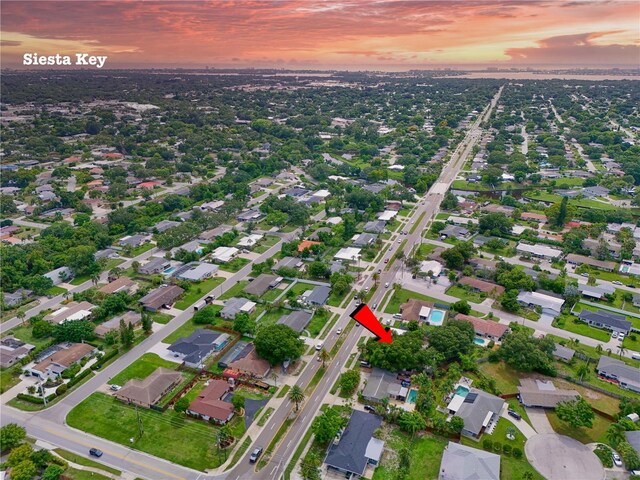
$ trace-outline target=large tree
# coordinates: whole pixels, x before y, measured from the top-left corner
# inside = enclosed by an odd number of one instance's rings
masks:
[[[475,335],[474,329],[471,323],[465,321],[451,320],[439,328],[433,329],[428,336],[430,346],[444,355],[445,360],[459,359],[460,355],[468,353],[472,348]]]
[[[26,432],[25,428],[14,423],[10,423],[0,428],[0,451],[5,452],[18,446],[25,440],[26,436]]]
[[[267,360],[272,366],[280,363],[287,359],[295,360],[301,356],[304,351],[305,347],[304,341],[299,338],[299,334],[288,326],[280,324],[276,324],[261,328],[257,333],[254,343],[258,355]]]
[[[315,435],[316,440],[321,444],[326,444],[334,438],[341,427],[345,425],[345,420],[335,408],[327,408],[325,412],[314,419],[312,426],[312,430]]]
[[[77,343],[92,339],[95,337],[93,324],[85,320],[77,320],[73,321],[67,321],[54,326],[53,335],[58,342],[68,341]]]
[[[498,353],[499,357],[515,369],[523,371],[534,371],[545,374],[555,374],[555,370],[552,363],[555,344],[553,340],[549,338],[538,339],[531,336],[525,331],[511,332],[503,341]]]
[[[584,398],[580,398],[576,400],[557,403],[555,411],[559,419],[565,421],[573,428],[584,427],[590,428],[593,426],[593,422],[595,415],[591,406]]]

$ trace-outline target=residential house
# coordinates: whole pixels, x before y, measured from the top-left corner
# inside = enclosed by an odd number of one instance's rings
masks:
[[[582,296],[591,298],[599,300],[607,295],[611,295],[615,293],[615,288],[609,285],[605,284],[600,285],[596,286],[597,285],[578,284],[578,289]]]
[[[21,288],[12,293],[6,292],[2,292],[2,301],[6,307],[14,307],[20,305],[25,302],[29,299],[33,297],[33,291]]]
[[[172,228],[179,226],[182,223],[180,222],[168,220],[162,220],[154,225],[153,229],[159,233],[162,233]]]
[[[433,302],[426,301],[415,299],[410,299],[405,303],[400,305],[400,312],[404,321],[410,321],[412,320],[426,322],[428,320],[431,309],[435,306]]]
[[[364,233],[360,234],[357,234],[352,237],[352,241],[354,246],[359,247],[366,247],[371,245],[375,243],[377,239],[377,235],[368,233]]]
[[[438,480],[500,480],[500,455],[488,452],[468,446],[450,441],[444,451],[442,456],[439,473]]]
[[[470,233],[467,228],[453,225],[446,225],[446,227],[438,233],[441,238],[449,238],[464,239],[468,238]]]
[[[380,403],[385,399],[405,399],[408,393],[407,388],[402,386],[400,381],[397,375],[389,371],[377,367],[373,367],[362,393],[363,399],[369,402],[376,403]]]
[[[271,270],[277,271],[282,268],[298,269],[304,264],[300,258],[296,257],[287,256],[277,262]]]
[[[635,392],[640,393],[640,368],[630,366],[618,359],[606,356],[601,356],[598,365],[595,367],[599,375],[607,379],[613,380],[622,388],[634,391]]]
[[[318,306],[324,306],[329,298],[331,290],[330,286],[326,285],[317,285],[311,290],[305,291],[301,297],[301,300],[305,303],[309,305]]]
[[[237,256],[239,252],[238,248],[232,247],[226,247],[222,246],[215,249],[211,254],[211,258],[215,261],[221,263],[227,263]]]
[[[633,448],[640,457],[640,430],[633,430],[631,431],[625,431],[624,434],[628,442]]]
[[[128,246],[135,248],[140,246],[149,241],[150,237],[146,235],[136,234],[138,235],[126,236],[119,240],[119,245],[123,247]]]
[[[161,257],[154,257],[148,262],[142,266],[138,268],[138,272],[142,274],[150,275],[159,273],[169,268],[171,264],[169,260]]]
[[[547,222],[547,218],[545,215],[541,214],[527,212],[523,212],[521,215],[521,220],[527,221],[531,221],[541,223],[545,223]]]
[[[181,250],[185,252],[202,254],[203,248],[199,240],[193,240],[177,247],[171,248],[170,252],[173,258]]]
[[[184,289],[176,285],[163,285],[155,289],[139,300],[139,303],[147,310],[154,312],[170,306],[184,293]]]
[[[454,318],[456,320],[465,321],[470,323],[473,325],[476,335],[496,341],[501,341],[510,330],[508,326],[495,321],[481,319],[473,316],[458,313]]]
[[[237,245],[238,247],[247,248],[252,248],[265,237],[261,234],[251,234],[245,237],[244,237],[238,241]]]
[[[138,284],[130,278],[126,277],[120,277],[115,280],[102,287],[98,290],[101,293],[108,294],[119,293],[117,292],[133,293],[137,290]]]
[[[277,322],[277,324],[283,324],[288,326],[294,330],[298,332],[302,332],[306,328],[310,321],[313,315],[313,313],[302,310],[297,310],[285,315],[281,316]]]
[[[42,275],[52,280],[54,287],[60,284],[70,280],[74,278],[74,275],[70,268],[63,266]]]
[[[516,247],[516,251],[522,254],[545,259],[555,259],[559,258],[563,254],[562,250],[547,246],[548,245],[538,244],[533,245],[529,244],[520,242]]]
[[[254,209],[250,209],[242,212],[236,216],[236,219],[241,222],[254,221],[258,220],[264,216],[264,214],[258,210]]]
[[[222,318],[230,320],[235,319],[235,316],[239,313],[245,313],[249,314],[253,312],[257,304],[245,298],[238,298],[234,297],[225,301],[223,309],[220,311],[220,315]]]
[[[84,343],[70,343],[68,344],[59,345],[55,352],[41,361],[32,366],[25,369],[25,373],[38,377],[43,380],[57,378],[68,368],[95,353],[97,350],[94,346]]]
[[[208,385],[191,403],[186,411],[187,414],[200,418],[206,421],[212,421],[219,425],[225,424],[234,416],[234,408],[232,404],[223,400],[230,390],[230,384],[223,380],[213,379],[208,379]]]
[[[217,210],[223,206],[224,205],[224,201],[220,200],[213,200],[215,201],[206,202],[194,208],[198,208],[202,211],[208,211],[212,212]]]
[[[304,240],[299,243],[297,248],[298,252],[302,253],[305,250],[310,249],[315,245],[321,245],[321,243],[316,241],[306,240]]]
[[[397,211],[389,210],[385,210],[377,215],[378,220],[386,222],[393,220],[398,213]]]
[[[506,404],[504,400],[501,398],[478,389],[471,388],[469,392],[460,405],[456,407],[455,416],[464,419],[464,426],[461,434],[468,437],[479,439],[486,428],[490,428],[492,424],[496,423],[500,417],[502,411]],[[451,403],[448,408],[452,408]]]
[[[382,425],[382,418],[362,411],[354,410],[345,429],[338,438],[330,443],[324,462],[329,472],[336,472],[348,478],[363,476],[368,465],[376,466],[379,462],[384,448],[384,441],[373,437],[374,432]]]
[[[200,262],[192,262],[179,268],[174,274],[175,278],[182,280],[193,281],[202,281],[211,277],[219,270],[219,266],[210,263]]]
[[[564,299],[555,297],[550,295],[539,292],[533,292],[523,291],[518,294],[517,300],[522,305],[531,308],[540,308],[543,315],[547,315],[553,318],[560,315]]]
[[[244,292],[248,294],[257,296],[261,296],[270,289],[275,288],[282,282],[283,278],[275,275],[267,274],[261,274],[244,287]]]
[[[199,369],[204,368],[204,362],[210,355],[223,349],[229,341],[230,337],[228,334],[216,332],[208,329],[197,329],[188,336],[180,339],[169,346],[167,350],[173,353],[174,357],[182,359],[185,365],[190,368]]]
[[[45,316],[44,320],[53,324],[61,324],[67,321],[74,321],[88,319],[91,315],[91,310],[95,309],[97,306],[85,301],[77,302],[73,301],[64,305],[55,311]]]
[[[229,369],[251,378],[265,378],[268,374],[271,368],[269,362],[259,357],[253,344],[249,343],[246,347],[242,349],[236,357],[228,365]]]
[[[545,408],[555,408],[559,402],[563,402],[576,400],[581,395],[575,390],[557,389],[552,381],[532,379],[520,379],[520,386],[518,386],[519,396],[520,403],[526,407]]]
[[[353,247],[343,247],[334,255],[333,259],[348,262],[354,262],[359,260],[361,256],[361,249]]]
[[[378,220],[379,221],[370,221],[365,224],[363,228],[364,232],[380,234],[384,232],[386,226],[386,222]]]
[[[594,258],[582,255],[580,255],[571,253],[566,255],[565,259],[567,263],[578,266],[584,264],[588,265],[595,268],[606,271],[614,271],[616,267],[616,262],[598,260]]]
[[[492,283],[487,281],[472,277],[464,276],[459,279],[457,283],[464,285],[468,287],[473,291],[481,292],[497,296],[501,295],[505,290],[503,286]]]
[[[199,235],[199,239],[205,242],[210,242],[232,230],[232,227],[225,225],[221,225],[217,227],[209,230],[204,231]]]
[[[28,355],[36,346],[29,344],[10,336],[0,339],[0,367],[5,368],[9,368],[17,362]]]
[[[132,325],[134,329],[138,328],[141,324],[142,317],[140,313],[131,311],[127,311],[126,313],[115,317],[100,324],[95,327],[94,332],[98,337],[103,338],[109,332],[113,331],[118,332],[120,327],[120,321],[122,320],[126,326]]]
[[[579,313],[578,318],[592,326],[605,329],[614,332],[629,334],[631,327],[631,322],[627,320],[625,316],[605,310],[590,311],[585,309]]]
[[[420,272],[428,275],[431,271],[431,277],[434,278],[440,276],[443,270],[443,266],[440,262],[433,260],[423,260],[420,265]]]
[[[148,408],[158,403],[161,398],[183,381],[182,374],[176,371],[160,367],[147,377],[141,380],[137,379],[130,379],[120,390],[115,393],[115,397],[120,400],[129,404],[133,404]]]
[[[573,358],[575,354],[575,350],[562,345],[556,343],[553,355],[556,359],[562,360],[566,362],[570,362]]]

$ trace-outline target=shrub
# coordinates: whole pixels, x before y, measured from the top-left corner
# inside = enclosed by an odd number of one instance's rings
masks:
[[[78,383],[84,378],[93,373],[91,371],[90,369],[86,369],[77,375],[68,382],[67,386],[70,388],[77,384]]]
[[[493,451],[496,453],[501,453],[502,451],[503,446],[502,445],[500,442],[495,442],[493,445]]]
[[[523,454],[522,450],[520,448],[516,447],[514,447],[512,452],[515,459],[521,459]]]
[[[56,388],[56,393],[58,396],[63,395],[67,392],[68,388],[67,384],[63,384]]]
[[[488,439],[484,439],[482,443],[484,449],[489,451],[492,450],[493,444],[494,443],[490,440]]]
[[[181,397],[174,405],[174,410],[178,412],[183,412],[188,408],[190,404],[189,400],[185,397]]]
[[[504,454],[509,455],[511,454],[512,449],[511,445],[507,444],[504,444],[502,450]]]

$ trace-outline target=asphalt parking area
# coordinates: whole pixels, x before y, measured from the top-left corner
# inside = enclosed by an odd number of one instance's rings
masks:
[[[531,465],[548,480],[604,480],[604,469],[598,459],[589,447],[569,437],[556,434],[540,434],[534,436],[527,441],[525,447],[526,456]]]

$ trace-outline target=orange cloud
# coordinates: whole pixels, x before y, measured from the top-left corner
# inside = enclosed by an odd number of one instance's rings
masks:
[[[8,66],[18,66],[23,53],[55,50],[62,54],[81,52],[109,54],[109,66],[196,65],[263,65],[296,62],[300,65],[344,66],[400,64],[424,66],[430,63],[522,62],[525,57],[532,62],[563,64],[572,60],[577,45],[559,47],[543,43],[551,38],[617,31],[615,37],[585,37],[593,52],[602,52],[607,40],[615,47],[607,50],[606,63],[628,63],[640,33],[637,2],[631,1],[560,2],[556,0],[441,0],[437,1],[381,0],[228,0],[156,2],[118,1],[73,2],[61,1],[24,1],[4,0],[0,25],[2,63]]]

